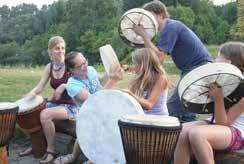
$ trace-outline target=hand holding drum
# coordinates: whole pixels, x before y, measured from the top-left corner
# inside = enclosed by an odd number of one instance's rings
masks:
[[[142,37],[140,36],[146,35],[151,39],[155,36],[158,31],[158,24],[153,14],[146,10],[141,8],[135,8],[130,10],[129,10],[125,13],[123,15],[120,20],[119,27],[119,34],[123,41],[129,45],[129,46],[136,47],[144,47],[144,42]]]

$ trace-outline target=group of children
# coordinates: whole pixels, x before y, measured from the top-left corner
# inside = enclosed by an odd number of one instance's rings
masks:
[[[144,110],[145,114],[166,115],[170,114],[177,117],[182,121],[193,121],[193,122],[184,123],[174,154],[174,163],[189,163],[191,152],[195,154],[197,160],[201,163],[214,163],[213,149],[222,150],[227,149],[232,150],[244,148],[244,97],[228,110],[225,109],[223,99],[222,89],[215,84],[209,84],[209,96],[214,100],[214,113],[216,122],[212,125],[207,121],[194,121],[194,113],[185,113],[179,101],[177,87],[168,105],[167,98],[169,81],[161,65],[161,63],[166,55],[170,54],[177,67],[182,71],[182,76],[191,70],[211,59],[200,41],[194,33],[181,22],[169,19],[166,8],[160,1],[151,1],[143,7],[154,14],[159,24],[159,29],[161,32],[160,40],[158,46],[154,45],[147,36],[141,25],[135,25],[134,29],[136,33],[142,37],[147,48],[136,49],[132,54],[132,65],[130,69],[134,74],[133,80],[128,84],[128,88],[121,90],[129,94],[137,100]],[[99,80],[99,75],[93,67],[88,65],[88,61],[81,52],[71,52],[65,55],[65,42],[63,38],[59,36],[55,36],[49,40],[48,51],[51,61],[45,68],[44,72],[40,81],[36,87],[25,96],[31,97],[41,93],[49,80],[54,92],[52,99],[47,103],[46,108],[41,113],[40,118],[44,133],[48,144],[46,152],[39,163],[50,163],[52,160],[55,163],[71,163],[75,161],[81,152],[78,144],[76,141],[72,154],[67,155],[56,158],[54,144],[55,130],[54,121],[74,118],[76,113],[86,99],[92,94],[102,89],[109,89],[118,81],[122,79],[124,71],[121,69],[116,70],[113,74],[109,74],[109,80],[102,86]],[[228,42],[221,46],[216,62],[226,62],[234,65],[244,72],[244,43],[238,42]],[[30,153],[30,148],[22,153],[22,155]],[[165,41],[166,36],[169,40]],[[191,45],[191,49],[189,50],[189,45]],[[93,163],[88,160],[87,163]],[[181,112],[185,114],[178,114]],[[177,109],[178,113],[174,110]]]

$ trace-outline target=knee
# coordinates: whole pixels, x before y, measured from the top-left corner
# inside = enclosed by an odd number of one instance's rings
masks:
[[[202,133],[200,128],[197,127],[195,128],[190,129],[188,135],[189,141],[191,145],[195,145],[200,144],[198,143],[203,141],[201,140],[205,137],[204,136]]]
[[[51,118],[49,112],[48,113],[47,109],[44,109],[40,114],[40,120],[42,123],[47,121],[50,120],[51,120]]]

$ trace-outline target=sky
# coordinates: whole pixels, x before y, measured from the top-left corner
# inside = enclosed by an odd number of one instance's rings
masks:
[[[18,5],[23,3],[34,4],[38,6],[38,8],[41,8],[43,4],[51,4],[55,1],[59,1],[57,0],[0,0],[0,7],[4,5],[6,5],[10,7]],[[232,1],[234,0],[213,0],[213,1],[215,5],[219,5],[224,4],[228,2]]]

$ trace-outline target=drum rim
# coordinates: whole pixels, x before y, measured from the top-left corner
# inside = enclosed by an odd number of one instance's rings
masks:
[[[210,75],[204,76],[190,83],[189,84],[184,90],[181,94],[180,96],[180,100],[184,100],[182,99],[186,100],[183,98],[183,96],[186,91],[186,89],[187,91],[189,87],[194,83],[209,76],[213,76],[221,73],[215,73],[216,74],[212,74]],[[222,73],[220,74],[225,74],[230,75],[237,77],[240,81],[240,83],[242,79],[238,76],[233,74],[227,73]],[[237,86],[234,90],[239,86],[238,84]],[[203,104],[207,104],[205,103],[200,103]],[[197,104],[199,103],[195,103],[193,104]],[[209,102],[210,103],[213,101]],[[226,96],[228,96],[227,94]]]
[[[0,110],[0,114],[5,113],[3,114],[8,113],[13,113],[17,112],[18,115],[19,107],[20,106],[17,106],[12,108]]]
[[[43,105],[45,106],[46,102],[46,101],[44,98],[43,101],[38,105],[30,110],[28,110],[21,112],[19,111],[18,115],[25,115],[31,113],[37,109],[35,108],[38,108]]]
[[[182,129],[182,125],[179,121],[179,125],[177,126],[167,126],[151,125],[146,125],[145,123],[145,125],[133,122],[134,123],[125,122],[121,120],[118,120],[118,123],[119,127],[123,127],[136,128],[146,128],[160,130],[180,130]]]
[[[122,31],[121,24],[121,22],[125,19],[123,18],[127,15],[126,14],[130,13],[130,10],[132,14],[133,13],[139,13],[143,14],[148,17],[151,21],[152,19],[152,22],[157,23],[156,19],[155,18],[152,18],[144,13],[145,12],[150,13],[151,15],[152,16],[154,17],[153,14],[151,14],[150,12],[144,9],[140,8],[135,8],[131,9],[124,13],[121,18],[120,18],[118,31],[119,35],[126,44],[132,47],[136,47],[140,48],[145,47],[145,44],[143,43],[136,43],[131,41],[125,37],[125,36]],[[158,25],[153,24],[154,28],[154,32],[155,32],[154,36],[151,38],[150,39],[150,40],[154,38],[157,33],[158,29],[157,31]],[[131,11],[132,10],[142,10],[140,11]],[[153,20],[154,19],[156,20]]]

